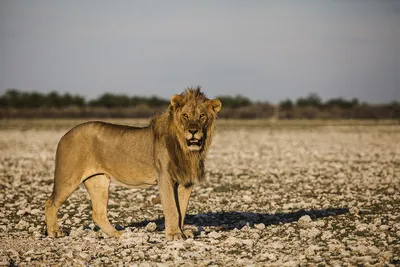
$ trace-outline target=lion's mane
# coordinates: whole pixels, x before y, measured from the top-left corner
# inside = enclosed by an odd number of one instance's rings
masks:
[[[204,160],[211,143],[214,132],[215,124],[215,116],[208,121],[204,128],[206,133],[202,149],[198,152],[193,152],[188,150],[178,137],[179,133],[175,124],[174,117],[177,111],[170,104],[168,111],[157,116],[152,119],[151,124],[154,133],[155,143],[156,145],[160,141],[164,143],[168,151],[170,161],[168,167],[169,174],[178,183],[188,187],[204,179],[205,173]],[[200,86],[195,88],[188,88],[181,94],[182,98],[182,105],[187,105],[194,106],[200,102],[205,102],[209,100],[200,90]]]

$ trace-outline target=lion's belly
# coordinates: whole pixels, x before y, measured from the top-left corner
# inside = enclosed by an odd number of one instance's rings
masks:
[[[111,181],[122,186],[130,188],[135,188],[139,189],[142,188],[146,188],[153,185],[157,184],[157,180],[156,179],[152,180],[140,181],[126,180],[118,178],[111,177]]]
[[[106,168],[106,172],[110,177],[112,181],[116,183],[127,187],[140,188],[146,187],[157,184],[157,174],[156,170],[152,164],[148,164],[144,162],[136,161],[124,161],[112,164],[112,168]]]
[[[121,172],[116,171],[115,174],[110,172],[110,177],[112,181],[123,186],[133,188],[144,188],[153,185],[157,184],[157,174],[154,168],[143,166],[139,168],[130,168],[129,171]]]

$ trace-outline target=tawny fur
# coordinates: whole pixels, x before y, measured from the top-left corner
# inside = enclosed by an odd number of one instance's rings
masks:
[[[217,113],[222,108],[219,100],[210,100],[202,93],[199,88],[189,88],[182,94],[173,96],[168,111],[152,119],[149,126],[142,128],[111,124],[102,122],[89,122],[75,127],[62,137],[57,147],[55,175],[53,193],[46,203],[46,221],[48,235],[54,237],[63,236],[63,232],[59,230],[57,222],[57,212],[62,204],[76,188],[79,184],[83,182],[88,191],[92,201],[92,215],[95,222],[107,235],[119,237],[121,233],[114,229],[107,217],[108,188],[111,181],[128,187],[141,188],[156,184],[158,185],[165,218],[166,234],[167,239],[175,239],[184,238],[192,234],[183,231],[183,223],[191,191],[194,184],[204,179],[204,161],[214,133],[214,123]]]

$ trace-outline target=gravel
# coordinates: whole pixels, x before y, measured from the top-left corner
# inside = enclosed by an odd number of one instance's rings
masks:
[[[399,266],[400,259],[400,126],[358,126],[290,127],[278,128],[254,125],[232,129],[228,127],[218,128],[207,162],[206,180],[195,187],[190,201],[186,223],[195,233],[194,239],[167,242],[165,238],[164,220],[156,186],[145,189],[128,189],[113,184],[110,188],[109,219],[123,234],[119,239],[106,237],[92,221],[90,197],[81,185],[63,205],[59,213],[60,226],[69,232],[68,236],[56,239],[45,237],[44,203],[52,191],[55,150],[58,140],[68,129],[0,129],[0,266],[7,265],[33,266],[38,265],[79,265],[186,266],[296,266],[300,265],[365,266]]]

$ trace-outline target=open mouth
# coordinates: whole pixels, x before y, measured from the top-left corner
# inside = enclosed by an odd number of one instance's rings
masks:
[[[200,147],[202,144],[202,140],[194,138],[186,140],[187,144],[187,146],[196,146]]]

